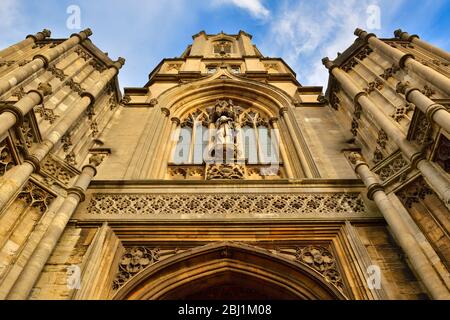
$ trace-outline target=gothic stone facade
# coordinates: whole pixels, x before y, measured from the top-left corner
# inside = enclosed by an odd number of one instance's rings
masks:
[[[380,39],[357,28],[355,43],[332,61],[324,57],[323,64],[330,72],[328,88],[300,85],[293,70],[281,59],[263,56],[247,33],[210,35],[200,31],[180,57],[161,61],[143,87],[127,88],[122,96],[117,77],[125,59],[112,60],[90,41],[91,30],[87,29],[64,39],[52,39],[46,29],[0,52],[0,299],[9,299],[311,299],[448,299],[450,295],[450,203],[450,115],[450,54],[398,29],[393,39]]]

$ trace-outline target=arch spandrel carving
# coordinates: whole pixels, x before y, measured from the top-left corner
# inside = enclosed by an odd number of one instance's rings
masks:
[[[249,292],[249,298],[255,297],[270,299],[288,299],[325,300],[336,299],[343,300],[348,299],[338,287],[331,283],[319,272],[303,262],[293,261],[279,254],[273,254],[268,250],[242,243],[223,242],[221,243],[214,243],[192,249],[176,254],[143,269],[137,273],[115,292],[113,299],[148,300],[181,299],[192,299],[203,298],[207,292],[225,286],[231,286],[233,290],[240,289]]]

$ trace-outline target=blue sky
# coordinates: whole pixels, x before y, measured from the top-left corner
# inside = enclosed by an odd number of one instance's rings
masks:
[[[94,33],[91,39],[102,50],[108,52],[113,59],[123,55],[127,61],[119,76],[121,87],[144,86],[150,72],[164,57],[175,57],[180,55],[191,41],[191,36],[204,29],[208,33],[236,33],[241,29],[253,35],[253,40],[265,56],[283,57],[297,73],[297,77],[303,85],[326,85],[327,73],[321,64],[321,59],[325,56],[335,57],[338,51],[344,51],[355,39],[353,32],[357,26],[375,33],[380,37],[393,37],[393,31],[399,27],[412,34],[417,33],[421,38],[450,51],[450,1],[446,0],[284,0],[133,0],[122,1],[84,0],[79,1],[53,0],[0,0],[0,47],[5,47],[21,40],[28,34],[49,28],[54,38],[65,38],[79,30],[67,28],[68,13],[67,8],[72,4],[80,7],[81,28],[90,27]],[[373,6],[380,9],[380,26],[373,25]]]

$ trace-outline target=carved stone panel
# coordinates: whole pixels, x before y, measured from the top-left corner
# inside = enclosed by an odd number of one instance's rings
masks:
[[[265,215],[270,214],[277,214],[283,216],[299,216],[311,214],[319,216],[324,215],[329,216],[368,215],[360,194],[352,192],[343,192],[341,193],[309,193],[287,194],[253,194],[249,193],[241,194],[105,194],[99,193],[93,195],[86,209],[87,213],[91,215],[131,215],[135,216],[150,215],[177,215],[181,214],[204,215],[208,214],[216,216],[232,214],[238,215],[247,214]]]
[[[49,193],[32,182],[28,182],[20,193],[19,192],[18,198],[28,204],[29,206],[38,208],[41,213],[46,212],[48,208],[51,203],[55,198],[54,196]]]
[[[5,138],[0,144],[0,176],[3,176],[7,170],[9,170],[13,165],[14,167],[15,163],[12,152],[11,147],[8,142]]]

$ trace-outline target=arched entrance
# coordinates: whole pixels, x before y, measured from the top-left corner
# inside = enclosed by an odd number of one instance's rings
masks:
[[[321,275],[307,266],[273,254],[263,249],[243,244],[242,243],[215,243],[196,248],[173,256],[157,263],[140,272],[129,281],[114,295],[113,299],[133,299],[143,300],[186,299],[190,300],[203,299],[237,300],[256,299],[267,300],[288,299],[292,300],[301,299],[314,300],[347,299],[335,286],[325,281]]]

